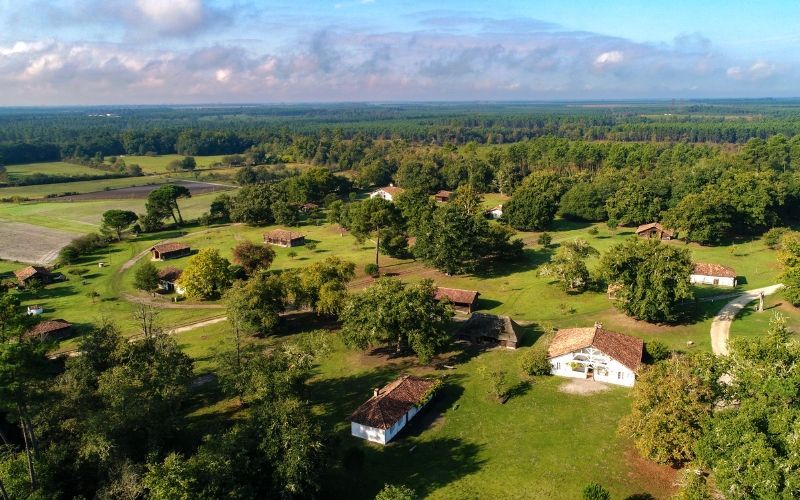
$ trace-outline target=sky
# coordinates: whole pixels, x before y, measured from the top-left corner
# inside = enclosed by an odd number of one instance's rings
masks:
[[[675,98],[799,97],[800,67],[800,2],[793,0],[596,1],[580,0],[441,0],[434,2],[387,0],[271,0],[0,0],[0,106],[35,105],[342,102],[563,100]]]

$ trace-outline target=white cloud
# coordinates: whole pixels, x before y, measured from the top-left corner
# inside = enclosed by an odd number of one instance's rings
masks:
[[[202,0],[136,0],[136,7],[142,17],[144,22],[156,28],[160,32],[183,32],[194,29],[202,24],[205,16],[205,8]]]
[[[612,65],[621,63],[624,59],[624,55],[623,52],[616,50],[611,51],[603,52],[595,59],[595,66],[602,67],[608,65]]]
[[[759,81],[769,78],[775,74],[778,68],[775,64],[762,60],[758,60],[748,67],[734,66],[728,68],[726,73],[729,78],[740,81]]]
[[[229,69],[220,69],[215,72],[215,77],[218,82],[223,83],[227,82],[230,78],[232,71]]]

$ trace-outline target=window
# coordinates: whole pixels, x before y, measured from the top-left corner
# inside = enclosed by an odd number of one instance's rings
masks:
[[[624,373],[621,371],[617,373],[618,377],[618,380],[622,380],[624,377]]]
[[[555,366],[556,370],[560,370],[561,366],[560,367],[560,362],[557,362]]]

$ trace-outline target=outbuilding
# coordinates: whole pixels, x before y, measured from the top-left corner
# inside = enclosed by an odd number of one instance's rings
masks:
[[[72,329],[72,324],[61,319],[56,319],[52,320],[45,320],[40,322],[35,325],[24,334],[25,337],[43,341],[46,340],[60,340],[66,338],[70,333]]]
[[[52,276],[47,268],[35,266],[28,266],[13,272],[20,286],[26,286],[33,281],[37,281],[42,284],[48,283],[52,280]]]
[[[435,201],[441,203],[449,202],[452,196],[452,192],[444,190],[441,190],[435,194],[434,197]]]
[[[650,238],[662,240],[671,240],[677,238],[677,232],[673,230],[664,228],[661,224],[657,222],[644,224],[637,227],[635,231],[636,235],[642,238]]]
[[[380,188],[370,193],[370,198],[380,197],[381,198],[388,201],[393,202],[398,195],[404,191],[404,190],[391,184],[386,187]]]
[[[374,389],[373,396],[359,407],[350,417],[352,435],[373,442],[385,445],[401,431],[408,423],[430,400],[440,382],[438,380],[421,378],[406,375],[397,379],[380,389]]]
[[[477,303],[479,292],[475,291],[441,287],[437,287],[435,297],[439,301],[447,299],[453,304],[455,310],[467,314],[471,314]]]
[[[152,260],[164,260],[182,257],[190,254],[191,250],[190,246],[182,243],[173,242],[169,243],[162,243],[149,248],[152,255]]]
[[[500,204],[496,206],[485,211],[484,213],[487,218],[498,220],[503,216],[503,206],[504,205]]]
[[[305,243],[304,235],[284,229],[275,229],[264,235],[264,240],[265,244],[286,247],[292,247],[303,246]]]
[[[32,316],[37,316],[43,314],[45,308],[41,305],[37,304],[35,305],[28,305],[27,308],[27,315]]]
[[[180,294],[183,294],[183,289],[176,283],[182,274],[182,270],[174,267],[165,267],[159,271],[159,289],[166,293],[169,293],[174,291]]]
[[[497,346],[509,349],[516,349],[520,341],[521,337],[519,330],[519,326],[509,316],[501,316],[483,313],[472,313],[469,319],[463,323],[458,332],[458,337],[462,340],[466,340],[475,344],[479,344],[493,346]]]
[[[548,349],[548,356],[551,366],[551,374],[564,377],[594,380],[611,384],[632,387],[635,383],[636,375],[641,363],[644,346],[643,341],[639,338],[606,330],[598,323],[594,327],[563,329],[557,332]]]
[[[691,284],[701,284],[719,286],[735,287],[737,284],[737,276],[734,269],[719,264],[707,263],[695,263],[690,279]]]

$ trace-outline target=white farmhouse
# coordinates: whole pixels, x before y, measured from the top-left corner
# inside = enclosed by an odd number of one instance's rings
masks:
[[[590,379],[606,383],[630,387],[634,385],[637,371],[641,363],[643,352],[643,341],[635,337],[606,330],[599,323],[590,328],[576,328],[559,330],[548,348],[548,357],[553,375],[573,378]]]
[[[693,284],[701,284],[734,287],[737,285],[737,276],[735,270],[731,268],[722,265],[710,263],[695,263],[689,282]]]
[[[503,215],[503,205],[501,204],[485,211],[484,213],[487,218],[494,219],[500,219]]]
[[[376,190],[370,193],[370,198],[380,197],[388,201],[393,202],[396,196],[403,192],[403,189],[390,184],[389,186],[382,188]]]
[[[428,403],[438,383],[436,380],[418,378],[406,375],[394,381],[380,389],[374,389],[373,397],[360,406],[350,417],[352,435],[373,442],[385,445]]]

